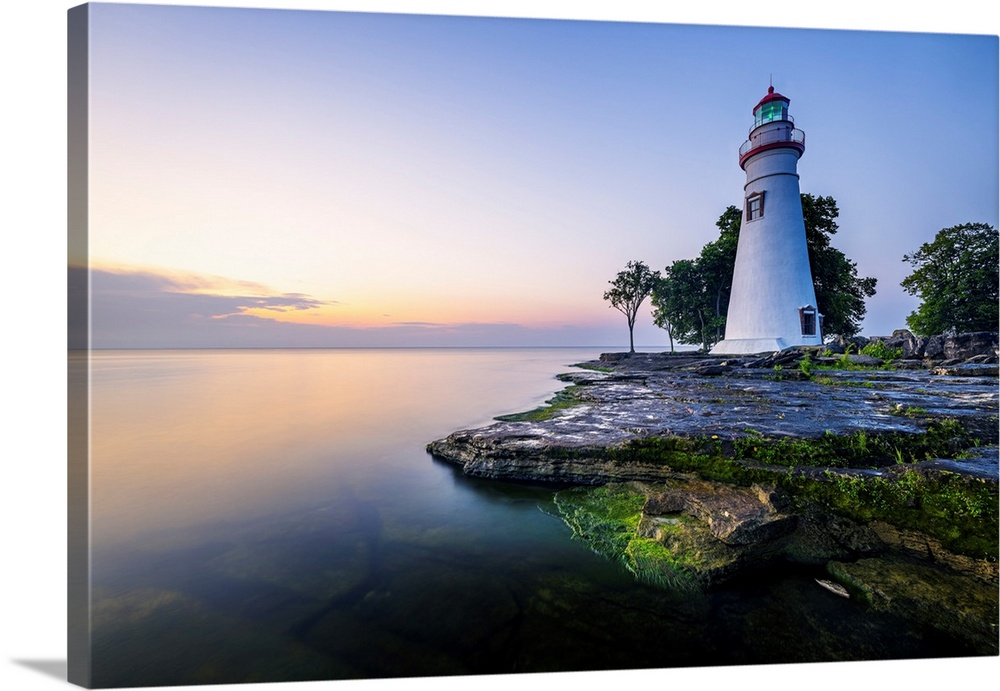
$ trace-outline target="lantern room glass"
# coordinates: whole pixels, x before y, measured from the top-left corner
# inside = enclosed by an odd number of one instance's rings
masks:
[[[754,126],[756,127],[774,121],[787,120],[787,110],[788,102],[778,99],[776,99],[760,105],[754,112],[755,119]]]

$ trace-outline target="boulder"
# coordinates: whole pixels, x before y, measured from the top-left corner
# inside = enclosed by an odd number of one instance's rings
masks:
[[[727,373],[731,371],[733,367],[719,364],[706,364],[694,368],[695,373],[704,376],[719,376]]]
[[[923,370],[927,368],[925,364],[922,360],[908,359],[901,359],[903,360],[893,361],[892,366],[898,370]]]
[[[977,355],[967,359],[964,364],[995,364],[998,362],[998,358],[996,354],[984,354],[980,355]]]
[[[943,354],[945,358],[965,360],[976,356],[985,355],[997,356],[997,332],[971,332],[951,335],[945,338],[943,346]]]
[[[939,359],[944,358],[944,349],[947,336],[943,334],[938,334],[928,338],[924,348],[924,357],[928,359]]]
[[[932,373],[938,375],[977,377],[987,377],[996,378],[1000,373],[1000,367],[996,364],[976,364],[965,363],[948,366],[940,366],[932,368]]]
[[[870,339],[860,336],[847,337],[839,335],[832,337],[828,346],[832,346],[831,350],[831,352],[845,353],[849,349],[853,352],[858,352],[870,342]],[[836,348],[839,350],[833,351],[832,348]]]
[[[902,359],[919,359],[923,358],[925,349],[928,339],[917,337],[908,330],[904,329],[899,329],[894,331],[892,335],[884,341],[886,346],[890,348],[899,348],[902,352]]]
[[[732,546],[719,541],[703,523],[689,519],[643,516],[636,530],[637,537],[655,541],[670,557],[649,557],[634,549],[626,548],[625,560],[640,579],[654,584],[665,585],[671,590],[704,589],[721,583],[757,563],[762,558],[752,549],[745,546]],[[610,555],[616,559],[623,555]]]
[[[728,545],[759,545],[771,543],[793,532],[797,523],[797,516],[791,515],[773,514],[762,507],[760,510],[738,514],[727,512],[720,512],[710,519],[709,527],[713,535],[718,539]]]
[[[981,331],[962,333],[947,332],[927,338],[923,353],[924,358],[934,360],[948,360],[960,362],[966,361],[972,358],[984,358],[995,363],[998,352],[998,336],[997,332]]]
[[[701,480],[676,478],[660,486],[645,486],[646,500],[636,534],[637,538],[655,541],[663,551],[658,556],[646,549],[636,548],[642,543],[630,544],[624,556],[639,576],[650,582],[668,582],[673,588],[686,579],[699,587],[709,587],[747,569],[771,563],[780,556],[783,538],[794,531],[798,516],[775,511],[773,504],[784,506],[788,498],[772,489],[756,486],[749,488]]]
[[[687,493],[677,490],[666,490],[666,491],[649,495],[643,507],[643,512],[645,515],[658,516],[681,512],[685,510]]]
[[[686,491],[684,512],[708,526],[713,536],[727,545],[749,545],[769,543],[792,532],[795,527],[795,517],[779,513],[761,501],[757,490],[722,484],[704,483],[692,483]]]
[[[772,511],[777,512],[787,509],[791,504],[791,498],[786,494],[773,487],[763,486],[755,483],[751,488],[761,503]]]
[[[791,348],[776,352],[754,363],[755,367],[770,369],[776,367],[782,367],[791,366],[803,357],[803,352],[795,348]]]

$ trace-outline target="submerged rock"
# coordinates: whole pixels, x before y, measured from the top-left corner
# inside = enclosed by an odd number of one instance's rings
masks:
[[[614,560],[623,562],[641,580],[675,590],[707,588],[721,583],[747,568],[767,564],[775,552],[774,538],[794,528],[794,517],[777,515],[758,500],[752,491],[730,485],[693,480],[677,480],[666,484],[614,483],[593,489],[575,488],[556,493],[555,503],[567,524],[596,551]]]
[[[853,563],[831,562],[828,568],[830,574],[874,609],[888,612],[905,619],[916,622],[967,643],[980,655],[998,655],[998,592],[996,586],[932,564],[896,557],[882,557],[859,560]]]
[[[846,559],[881,553],[885,547],[872,532],[869,540],[845,537],[845,533],[861,530],[849,521],[824,521],[821,517],[779,501],[783,509],[776,509],[770,498],[779,492],[772,488],[750,487],[692,479],[675,479],[662,483],[612,483],[596,489],[576,488],[559,492],[555,497],[562,516],[579,537],[589,542],[594,549],[617,561],[622,559],[644,580],[656,582],[669,572],[673,577],[665,580],[674,588],[680,580],[701,587],[712,587],[749,568],[769,567],[776,559],[823,564],[831,558]],[[809,544],[810,560],[803,560],[804,544]],[[659,549],[652,549],[642,541],[652,541]],[[645,555],[645,561],[635,560],[640,553]]]
[[[997,654],[997,577],[995,560],[976,560],[949,554],[939,546],[911,531],[901,531],[880,522],[871,527],[827,512],[813,503],[789,505],[789,510],[775,511],[769,497],[783,494],[765,486],[749,488],[689,479],[677,479],[661,484],[633,483],[611,484],[596,488],[573,488],[557,493],[555,502],[567,524],[596,551],[622,563],[641,580],[675,592],[716,587],[749,570],[772,567],[783,561],[824,566],[833,581],[816,580],[832,591],[858,600],[875,610],[887,612],[964,643],[977,654]]]
[[[783,550],[783,557],[792,563],[823,565],[831,559],[848,560],[882,553],[888,549],[886,545],[870,527],[846,517],[822,511],[813,510],[804,512],[799,516],[796,533],[787,540]]]
[[[756,491],[736,486],[720,484],[710,485],[706,484],[707,488],[700,491],[687,490],[686,512],[704,522],[716,538],[727,545],[756,545],[770,543],[791,532],[795,526],[795,517],[778,513],[770,506],[760,501]]]

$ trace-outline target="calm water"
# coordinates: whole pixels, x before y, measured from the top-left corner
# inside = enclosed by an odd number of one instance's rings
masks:
[[[552,488],[472,480],[426,455],[424,444],[460,428],[484,425],[496,414],[531,409],[562,387],[553,375],[597,354],[592,350],[448,350],[103,351],[92,354],[92,490],[94,684],[125,686],[653,667],[939,656],[966,652],[822,591],[806,571],[767,574],[705,597],[684,596],[638,585],[624,569],[590,552],[551,511]]]

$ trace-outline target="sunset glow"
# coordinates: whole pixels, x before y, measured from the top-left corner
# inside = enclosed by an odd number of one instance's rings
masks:
[[[371,344],[468,345],[454,329],[505,344],[619,344],[626,334],[621,316],[600,299],[608,280],[633,258],[658,269],[696,253],[717,235],[715,222],[727,206],[739,203],[743,182],[735,154],[746,133],[749,111],[772,78],[791,99],[811,142],[800,168],[803,192],[836,197],[842,213],[835,244],[880,282],[863,327],[866,333],[887,333],[901,326],[913,302],[898,286],[905,270],[900,257],[946,225],[972,221],[997,223],[997,41],[990,37],[350,13],[96,4],[90,22],[90,264],[115,282],[144,275],[143,332],[125,329],[140,293],[106,304],[121,313],[113,324],[101,318],[102,294],[94,293],[98,322],[116,330],[94,335],[103,347],[156,345],[146,324],[152,299],[172,325],[165,343],[215,343],[202,318],[230,326],[271,330],[273,345],[300,345],[298,332],[275,327],[307,327],[309,345],[366,343],[360,331],[372,330]],[[951,137],[947,111],[921,108],[928,94],[962,105],[964,135]],[[664,347],[667,335],[652,324],[646,306],[635,336],[644,345]],[[842,117],[842,103],[864,102],[873,128]],[[760,53],[758,45],[783,45],[782,58]],[[934,195],[933,208],[914,202]]]

